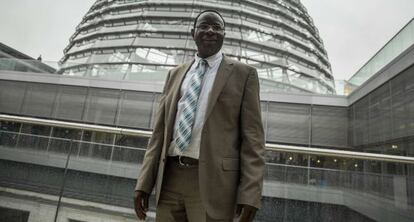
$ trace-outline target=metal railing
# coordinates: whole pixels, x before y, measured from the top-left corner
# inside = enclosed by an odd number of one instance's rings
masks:
[[[410,164],[414,164],[414,157],[410,157],[402,156],[381,154],[342,150],[311,147],[295,146],[279,144],[266,143],[266,150],[276,152],[283,152],[303,154],[311,155],[330,156],[359,159],[362,160],[371,160],[389,162]],[[0,121],[8,121],[41,125],[69,128],[74,129],[87,130],[125,135],[134,136],[149,137],[152,135],[152,131],[131,129],[116,127],[105,126],[90,124],[69,122],[65,121],[51,120],[27,117],[0,114]]]

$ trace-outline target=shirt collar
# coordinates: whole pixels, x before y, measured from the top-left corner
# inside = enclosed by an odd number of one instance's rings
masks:
[[[207,62],[208,63],[208,67],[212,68],[211,67],[216,63],[219,62],[221,62],[221,61],[223,57],[222,50],[219,51],[215,54],[206,58],[204,58]],[[201,59],[204,59],[200,57],[199,57],[196,52],[195,57],[195,64],[198,64]]]

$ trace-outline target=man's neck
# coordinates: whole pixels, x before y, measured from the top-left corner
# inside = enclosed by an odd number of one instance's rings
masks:
[[[196,56],[202,59],[206,59],[216,56],[217,54],[222,53],[222,50],[219,50],[219,51],[209,56],[204,56],[204,57],[199,55],[199,53],[196,54]]]

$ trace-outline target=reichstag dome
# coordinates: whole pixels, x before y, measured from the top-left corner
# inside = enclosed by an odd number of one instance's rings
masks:
[[[265,92],[272,91],[305,92],[324,94],[335,94],[335,87],[330,65],[323,43],[314,24],[305,7],[297,0],[156,0],[97,0],[93,5],[77,27],[75,33],[71,36],[69,45],[64,49],[64,56],[60,62],[62,66],[61,73],[68,75],[117,80],[156,82],[162,84],[168,69],[193,58],[196,48],[190,33],[195,17],[200,11],[213,8],[221,12],[226,22],[226,37],[223,48],[225,54],[257,68],[261,81],[261,89]]]

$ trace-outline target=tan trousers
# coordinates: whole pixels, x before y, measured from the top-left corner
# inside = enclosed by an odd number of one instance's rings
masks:
[[[210,218],[207,214],[201,201],[198,182],[198,166],[186,167],[179,166],[177,163],[167,161],[167,163],[165,171],[163,184],[156,212],[156,221],[159,222],[229,222],[233,221],[233,218],[225,220],[217,220]]]

